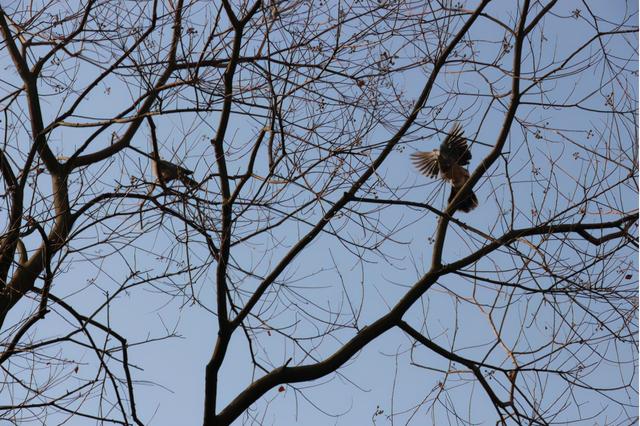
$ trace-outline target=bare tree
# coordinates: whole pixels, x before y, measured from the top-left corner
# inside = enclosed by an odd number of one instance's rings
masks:
[[[196,334],[201,341],[216,337],[201,368],[204,390],[194,383],[191,397],[204,399],[204,425],[273,423],[274,399],[287,396],[287,410],[329,411],[313,388],[329,388],[337,378],[357,394],[359,377],[373,365],[360,359],[367,350],[385,348],[375,361],[381,370],[394,371],[389,402],[361,422],[542,424],[575,422],[629,424],[637,420],[637,289],[638,166],[637,77],[637,5],[633,2],[563,1],[474,2],[373,0],[209,1],[42,1],[11,1],[0,7],[2,142],[0,155],[3,195],[0,265],[0,418],[16,424],[59,424],[73,417],[98,423],[159,424],[152,410],[140,409],[144,394],[141,370],[154,352],[182,333],[180,326],[135,315],[146,308],[206,315]],[[469,150],[451,200],[446,182],[424,178],[412,165],[409,154],[436,149],[456,125],[462,129]],[[480,206],[466,214],[455,207],[475,193]],[[424,383],[401,391],[403,373]],[[185,353],[194,341],[184,340]]]

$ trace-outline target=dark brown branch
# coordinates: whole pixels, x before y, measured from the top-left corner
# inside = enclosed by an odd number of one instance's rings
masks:
[[[427,338],[416,330],[403,320],[398,322],[398,327],[404,331],[417,341],[428,348],[445,358],[463,365],[471,370],[478,380],[496,408],[505,408],[512,405],[511,401],[504,401],[500,400],[484,377],[479,367],[482,363],[476,362],[460,356],[443,348]],[[509,371],[492,366],[491,368],[507,373]]]
[[[577,223],[558,225],[552,225],[528,228],[511,231],[471,255],[460,260],[442,267],[432,269],[417,282],[410,289],[388,313],[363,329],[326,360],[310,365],[295,367],[283,366],[274,370],[251,384],[230,403],[218,416],[219,424],[228,425],[261,396],[270,389],[282,383],[293,383],[314,380],[333,372],[341,366],[369,343],[390,329],[398,325],[403,316],[414,303],[442,276],[454,272],[475,262],[490,252],[520,237],[527,236],[575,232],[579,230],[602,229],[617,227],[628,221],[638,220],[638,214],[634,214],[616,221],[601,223],[585,224]]]
[[[217,408],[218,373],[223,361],[233,329],[229,327],[229,321],[227,305],[228,286],[227,281],[227,269],[230,255],[232,222],[232,199],[226,162],[225,143],[226,130],[231,116],[233,85],[237,63],[241,51],[244,27],[261,5],[261,1],[257,1],[248,13],[246,17],[239,21],[233,12],[231,7],[227,0],[223,0],[223,5],[228,17],[232,23],[235,31],[231,57],[224,74],[224,101],[215,137],[211,141],[215,152],[222,198],[221,227],[218,262],[216,270],[216,296],[218,323],[218,337],[210,359],[206,367],[205,378],[204,425],[215,425],[215,415]]]
[[[449,216],[453,214],[457,205],[464,199],[472,188],[499,157],[509,134],[520,100],[520,75],[522,64],[522,50],[525,37],[524,29],[529,9],[530,0],[525,0],[522,7],[520,15],[514,50],[512,81],[510,104],[504,119],[499,136],[493,149],[483,160],[456,195],[450,202],[445,212]],[[432,261],[433,267],[437,267],[441,266],[444,245],[449,221],[447,217],[443,217],[439,222],[436,234],[433,252]]]

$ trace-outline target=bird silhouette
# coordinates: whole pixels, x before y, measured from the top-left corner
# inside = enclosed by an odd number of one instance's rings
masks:
[[[151,156],[152,168],[152,172],[155,178],[164,182],[164,183],[168,183],[174,180],[179,180],[186,186],[195,189],[200,185],[188,176],[193,175],[193,171],[165,160],[160,159],[157,162],[153,155]]]
[[[465,166],[468,165],[472,157],[468,147],[466,138],[463,135],[463,129],[459,123],[455,123],[451,130],[440,146],[440,150],[436,149],[430,152],[416,152],[411,155],[412,161],[416,168],[424,175],[431,178],[437,178],[440,174],[440,178],[451,183],[451,192],[447,202],[451,202],[461,188],[462,188],[469,178],[469,173]],[[465,212],[469,212],[478,206],[478,199],[473,191],[469,191],[467,195],[455,205],[455,209]]]

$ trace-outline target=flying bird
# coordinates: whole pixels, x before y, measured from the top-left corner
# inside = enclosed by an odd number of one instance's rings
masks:
[[[412,162],[421,173],[427,177],[436,178],[440,175],[440,178],[451,183],[452,188],[447,202],[451,202],[458,192],[468,180],[470,175],[466,167],[469,163],[472,157],[471,153],[468,148],[466,139],[463,135],[463,129],[459,123],[455,123],[450,132],[440,146],[439,150],[435,149],[430,152],[417,152],[411,155]],[[460,210],[464,212],[469,212],[479,205],[476,195],[470,190],[465,197],[456,204],[456,210]]]
[[[161,159],[157,162],[152,154],[151,160],[152,164],[152,170],[153,174],[157,180],[161,180],[165,183],[168,183],[173,180],[179,180],[186,186],[194,189],[198,187],[198,183],[189,177],[194,172],[183,167]]]

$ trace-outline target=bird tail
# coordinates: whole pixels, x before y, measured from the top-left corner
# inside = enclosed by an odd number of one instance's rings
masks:
[[[185,175],[181,173],[179,176],[180,181],[186,186],[192,189],[196,189],[199,187],[199,183]]]
[[[478,200],[474,192],[470,191],[465,197],[456,204],[456,209],[454,210],[459,210],[467,213],[469,212],[478,206]],[[456,187],[452,186],[450,195],[448,201],[450,203],[456,195],[461,187]]]

